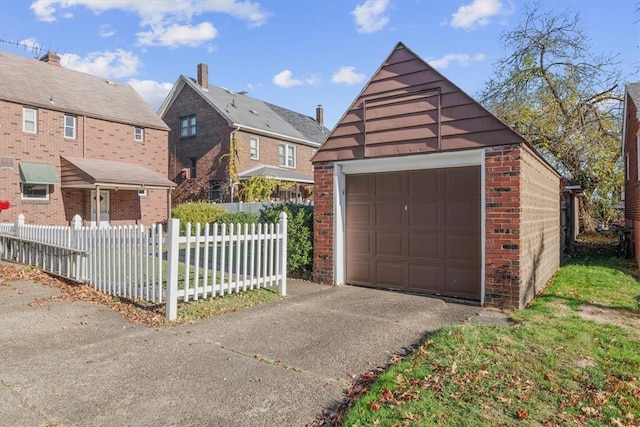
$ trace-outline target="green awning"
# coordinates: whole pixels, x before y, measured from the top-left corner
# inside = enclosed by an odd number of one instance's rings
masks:
[[[23,184],[59,184],[60,180],[53,165],[49,164],[32,163],[24,162],[20,162],[19,167],[20,179]]]

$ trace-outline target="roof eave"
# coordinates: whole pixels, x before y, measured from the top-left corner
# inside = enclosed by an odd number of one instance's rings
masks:
[[[303,139],[281,134],[275,132],[271,132],[266,130],[244,125],[237,123],[232,123],[232,126],[238,128],[239,130],[243,130],[262,135],[276,138],[285,141],[297,143],[309,146],[315,148],[317,148],[322,144],[320,143]]]

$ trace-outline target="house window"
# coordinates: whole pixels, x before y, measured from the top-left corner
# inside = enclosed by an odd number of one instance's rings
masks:
[[[67,139],[76,139],[76,117],[71,115],[64,115],[64,137]]]
[[[144,197],[148,196],[148,192],[146,188],[141,188],[143,189],[138,189],[138,194],[140,197]]]
[[[629,160],[629,156],[628,151],[625,155],[625,164],[626,178],[625,182],[627,182],[629,181],[630,173],[629,168],[630,164]]]
[[[222,191],[223,183],[219,181],[210,181],[209,186],[210,190],[210,194],[209,198],[211,202],[222,202]]]
[[[21,198],[27,200],[49,200],[49,184],[27,184],[23,183],[21,186]]]
[[[252,137],[250,140],[250,158],[256,160],[260,159],[259,158],[259,139],[256,137]]]
[[[195,157],[190,157],[189,160],[189,165],[190,173],[189,177],[192,179],[195,179],[196,177],[197,165],[197,158]]]
[[[296,168],[296,147],[293,145],[283,144],[279,146],[279,165],[285,167]]]
[[[144,128],[140,127],[135,127],[134,130],[134,140],[137,142],[144,142]]]
[[[190,116],[180,118],[180,137],[185,137],[192,136],[196,134],[196,118],[195,114]]]
[[[23,107],[23,131],[29,133],[37,133],[37,109],[28,107]]]

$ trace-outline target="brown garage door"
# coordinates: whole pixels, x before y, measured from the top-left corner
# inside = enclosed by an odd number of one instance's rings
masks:
[[[346,283],[353,284],[474,299],[480,299],[481,278],[480,185],[480,166],[365,174],[346,175]]]

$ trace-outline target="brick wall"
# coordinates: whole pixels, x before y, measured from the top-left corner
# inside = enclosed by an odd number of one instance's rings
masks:
[[[279,154],[278,147],[282,144],[292,145],[296,147],[296,167],[290,169],[298,173],[311,177],[313,176],[313,168],[311,162],[311,158],[314,152],[315,148],[306,145],[289,142],[270,137],[239,131],[236,135],[236,140],[239,151],[239,172],[251,169],[260,165],[279,166]],[[259,159],[250,159],[250,141],[253,136],[259,138]]]
[[[174,205],[189,200],[209,200],[209,181],[220,181],[227,185],[229,181],[226,171],[227,159],[221,156],[228,153],[230,135],[235,129],[204,100],[201,95],[188,86],[184,86],[177,98],[162,118],[171,129],[169,133],[169,178],[181,184],[175,191]],[[254,134],[241,130],[235,132],[238,151],[238,173],[263,165],[279,166],[278,146],[283,143],[296,146],[296,166],[293,170],[311,177],[313,169],[310,160],[315,149],[305,145],[282,141],[275,138]],[[196,135],[184,138],[180,138],[180,118],[196,114],[197,126]],[[181,169],[190,167],[190,158],[196,158],[196,179],[182,184],[180,177]],[[250,159],[250,141],[252,137],[259,137],[259,159]]]
[[[334,195],[333,180],[334,168],[332,163],[316,163],[314,170],[314,230],[313,277],[316,282],[334,284]]]
[[[543,288],[560,266],[561,251],[560,244],[561,235],[560,224],[560,179],[558,175],[532,153],[530,148],[523,146],[521,150],[521,204],[522,208],[521,219],[521,278],[520,297],[518,307],[522,308]]]
[[[487,148],[485,152],[485,212],[486,216],[485,231],[485,305],[508,308],[522,308],[547,282],[559,267],[560,255],[560,183],[558,175],[554,172],[525,146],[514,144]],[[334,216],[333,163],[316,163],[315,168],[314,242],[314,280],[326,283],[334,283],[333,269],[334,265]]]
[[[625,142],[624,146],[625,152],[623,158],[626,167],[626,155],[629,159],[628,175],[625,169],[625,218],[636,221],[640,221],[640,178],[638,175],[638,165],[637,136],[640,131],[640,125],[637,116],[637,107],[629,95],[627,94],[625,118],[626,123],[625,134],[623,137]]]
[[[11,209],[0,214],[0,221],[13,222],[19,213],[24,213],[27,222],[58,225],[68,224],[76,213],[87,219],[89,214],[84,207],[85,201],[89,199],[88,190],[62,189],[59,184],[50,186],[50,201],[22,201],[18,165],[20,161],[52,164],[60,177],[60,156],[82,157],[130,162],[141,165],[166,177],[168,159],[167,148],[167,131],[145,128],[145,142],[134,142],[134,126],[82,116],[76,116],[76,139],[64,139],[64,112],[38,108],[38,119],[37,134],[23,133],[22,128],[22,104],[0,101],[0,157],[12,158],[12,168],[0,171],[0,198],[11,201]],[[122,197],[131,202],[138,192],[120,190],[121,195],[111,197],[116,204],[111,206],[112,216],[118,217],[117,223],[130,224],[138,222],[150,223],[166,220],[167,194],[165,190],[150,191],[148,197],[134,208],[129,208],[126,202],[118,202]],[[116,212],[116,208],[127,206],[125,211]]]
[[[519,307],[521,232],[520,228],[521,214],[520,204],[521,188],[521,178],[520,145],[515,145],[499,146],[487,148],[485,152],[485,213],[486,217],[485,232],[486,245],[485,250],[485,304],[489,306],[508,307]]]

